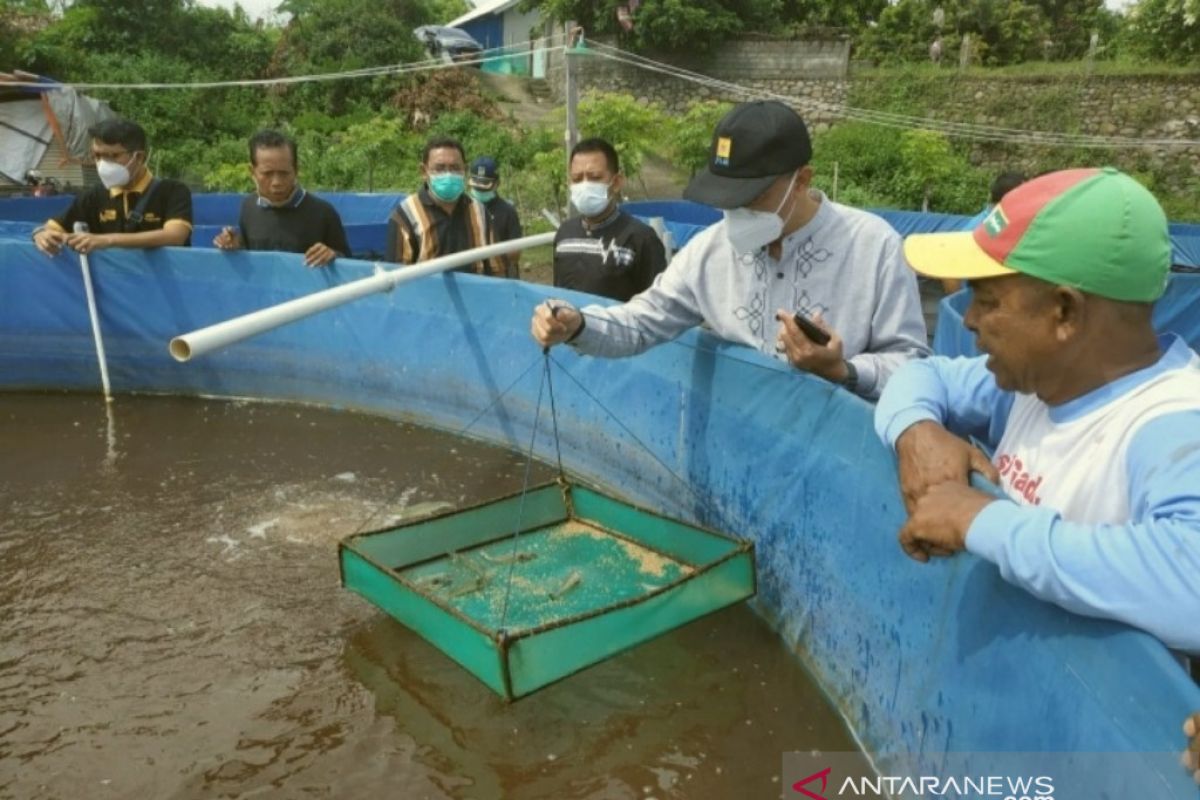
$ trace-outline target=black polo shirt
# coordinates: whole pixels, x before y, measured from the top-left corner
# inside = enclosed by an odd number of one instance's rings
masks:
[[[71,233],[77,221],[86,222],[91,233],[130,233],[161,230],[167,221],[178,220],[188,224],[189,235],[183,246],[190,246],[190,230],[192,226],[192,200],[190,190],[181,182],[171,179],[160,179],[156,182],[144,209],[141,223],[127,225],[128,217],[151,184],[152,177],[147,170],[136,184],[128,189],[107,189],[102,186],[95,186],[76,196],[70,207],[62,214],[48,221],[47,225]]]
[[[351,256],[350,250],[340,216],[330,203],[300,189],[290,202],[281,206],[261,206],[256,195],[247,196],[241,205],[239,223],[241,240],[245,249],[250,250],[304,253],[314,244],[321,242],[343,256]]]
[[[425,237],[433,236],[436,243],[429,258],[460,252],[491,243],[490,218],[484,206],[473,199],[465,191],[448,214],[430,195],[427,184],[417,192],[417,197],[429,222],[428,226],[413,223],[405,213],[403,201],[389,217],[387,261],[412,264],[425,259],[420,258]],[[502,270],[486,260],[455,270],[461,272],[480,272],[488,274],[503,274]],[[479,216],[484,230],[476,232],[472,216],[474,207],[481,209]]]
[[[665,248],[654,230],[628,213],[616,210],[611,217],[589,228],[581,216],[568,219],[558,229],[555,236],[553,269],[555,286],[581,291],[625,301],[649,287],[666,266]]]
[[[495,242],[507,241],[518,239],[524,236],[518,213],[513,205],[507,201],[497,196],[485,204],[489,215]],[[509,277],[518,277],[514,267],[510,266],[506,271]],[[506,263],[511,264],[516,254],[505,256]]]

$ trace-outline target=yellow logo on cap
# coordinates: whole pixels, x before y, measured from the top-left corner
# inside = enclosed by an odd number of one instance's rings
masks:
[[[731,138],[725,137],[720,137],[717,142],[716,151],[716,156],[719,158],[729,158],[731,153],[732,143]]]

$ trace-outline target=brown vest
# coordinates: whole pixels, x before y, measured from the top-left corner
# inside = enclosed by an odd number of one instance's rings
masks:
[[[392,214],[395,219],[398,239],[396,250],[404,264],[411,264],[428,261],[445,254],[439,252],[439,243],[429,211],[421,200],[419,191],[408,195]],[[468,234],[472,249],[493,243],[493,237],[487,221],[487,212],[483,204],[468,197]],[[503,262],[499,258],[474,262],[469,265],[476,273],[504,277]]]

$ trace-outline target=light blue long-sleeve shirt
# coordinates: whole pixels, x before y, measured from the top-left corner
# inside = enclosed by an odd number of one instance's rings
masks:
[[[1173,649],[1200,654],[1200,400],[1194,409],[1164,413],[1139,426],[1125,449],[1129,518],[1121,523],[1087,524],[1066,519],[1054,508],[997,500],[984,508],[969,527],[966,549],[996,564],[1005,579],[1041,598],[1080,614],[1122,621],[1152,633]],[[909,364],[895,374],[880,399],[875,418],[877,432],[891,448],[907,427],[924,420],[937,421],[956,433],[974,435],[995,448],[1003,436],[1017,395],[999,389],[983,358],[953,359],[937,357]],[[1082,397],[1050,409],[1050,418],[1058,423],[1078,419],[1118,401],[1169,370],[1195,368],[1195,355],[1179,337],[1163,336],[1163,354],[1154,365],[1121,378]],[[1102,469],[1103,465],[1082,463],[1079,470]]]

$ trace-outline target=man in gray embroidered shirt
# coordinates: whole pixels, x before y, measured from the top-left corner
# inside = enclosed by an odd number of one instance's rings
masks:
[[[724,219],[692,238],[649,288],[622,305],[576,309],[559,300],[536,307],[531,324],[532,336],[545,347],[567,341],[581,352],[606,358],[637,354],[705,322],[722,338],[758,349],[869,398],[877,398],[889,376],[906,361],[929,353],[916,281],[904,261],[900,237],[878,216],[833,202],[812,187],[811,144],[805,124],[791,108],[774,101],[758,101],[737,106],[717,124],[707,169],[694,178],[683,197],[723,209]],[[830,336],[825,344],[809,338],[793,318],[799,311]]]

